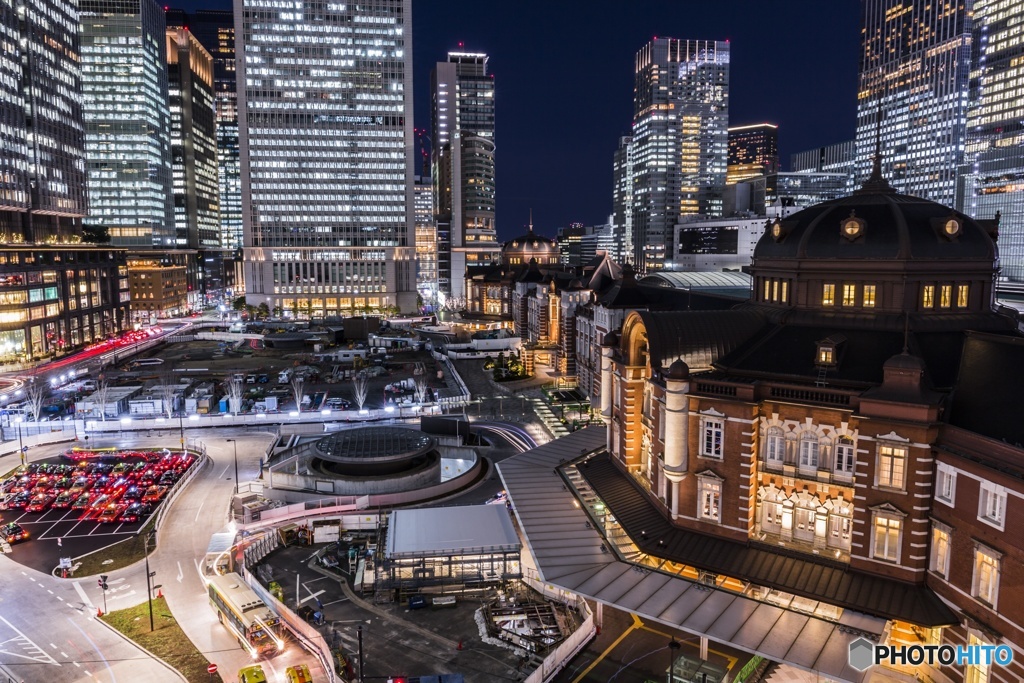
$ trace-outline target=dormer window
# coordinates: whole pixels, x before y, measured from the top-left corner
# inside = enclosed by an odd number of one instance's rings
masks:
[[[826,365],[830,366],[835,364],[835,347],[830,343],[820,343],[818,347],[816,364],[821,365]]]

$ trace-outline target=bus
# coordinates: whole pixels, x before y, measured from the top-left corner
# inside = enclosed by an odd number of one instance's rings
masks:
[[[232,632],[243,648],[247,650],[254,660],[271,657],[283,650],[284,642],[278,634],[280,620],[236,572],[208,577],[208,591],[211,604],[217,612],[219,620]]]

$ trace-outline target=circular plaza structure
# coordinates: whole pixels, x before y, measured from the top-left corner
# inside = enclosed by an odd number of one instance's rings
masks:
[[[406,492],[438,485],[442,480],[442,458],[435,438],[418,430],[394,426],[370,426],[333,432],[295,449],[292,453],[294,460],[288,465],[281,466],[280,474],[275,473],[275,483],[286,483],[288,470],[294,472],[297,481],[288,482],[290,488],[310,490],[337,495],[361,495]]]

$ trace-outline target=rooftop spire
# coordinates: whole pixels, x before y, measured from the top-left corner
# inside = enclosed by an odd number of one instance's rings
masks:
[[[533,208],[530,208],[529,211],[529,218],[528,231],[531,235],[533,232],[532,209]]]
[[[880,101],[876,110],[875,150],[872,171],[869,177],[859,189],[855,191],[855,194],[875,194],[880,193],[893,194],[896,192],[888,183],[882,173],[881,130],[883,114]]]

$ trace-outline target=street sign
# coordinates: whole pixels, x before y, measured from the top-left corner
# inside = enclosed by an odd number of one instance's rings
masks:
[[[23,453],[28,451],[30,449],[26,446],[23,446],[21,449],[21,450]]]
[[[210,663],[207,668],[208,674],[212,675],[213,674],[217,673],[218,669],[218,666],[214,663]]]

